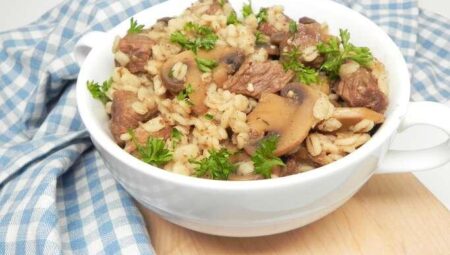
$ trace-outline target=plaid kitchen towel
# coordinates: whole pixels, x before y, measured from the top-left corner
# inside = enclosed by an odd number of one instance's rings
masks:
[[[141,216],[127,193],[116,183],[93,147],[77,112],[75,100],[75,81],[79,68],[70,55],[76,42],[84,33],[93,30],[107,30],[139,11],[158,3],[157,0],[99,1],[67,0],[28,26],[12,31],[0,33],[0,254],[154,254]],[[387,31],[401,49],[413,75],[413,100],[432,100],[448,103],[450,98],[450,21],[440,16],[418,9],[416,1],[399,0],[395,1],[347,1],[340,1],[369,17]]]

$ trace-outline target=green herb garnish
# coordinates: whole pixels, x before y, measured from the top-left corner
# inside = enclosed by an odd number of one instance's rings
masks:
[[[92,81],[87,81],[87,87],[91,94],[93,98],[100,100],[103,104],[107,104],[106,103],[111,100],[107,97],[106,93],[110,88],[112,84],[112,78],[110,78],[102,83],[102,85],[99,85],[99,83]]]
[[[138,25],[137,21],[132,18],[130,20],[130,28],[128,30],[128,34],[134,34],[139,33],[143,31],[144,25]]]
[[[242,8],[242,13],[244,18],[245,18],[253,14],[253,11],[251,2],[250,0],[248,4],[244,4]]]
[[[216,66],[217,68],[218,63],[214,60],[197,57],[195,59],[197,66],[199,69],[201,71],[205,73],[206,72],[211,72]]]
[[[224,6],[225,2],[225,0],[219,0],[219,4],[222,8]]]
[[[177,144],[181,141],[182,135],[182,134],[178,129],[174,128],[173,128],[171,132],[172,146],[173,148],[177,146]]]
[[[296,48],[294,48],[289,51],[283,54],[282,63],[285,70],[291,70],[296,74],[297,80],[305,84],[317,83],[318,81],[318,73],[315,69],[308,67],[304,66],[299,60],[300,55],[301,55],[300,51]]]
[[[261,44],[265,44],[267,43],[267,39],[265,35],[261,32],[260,31],[256,31],[255,34],[255,43],[261,45]]]
[[[213,179],[220,180],[227,180],[230,174],[235,172],[238,167],[232,164],[229,158],[231,154],[225,149],[218,150],[220,151],[212,150],[209,151],[210,156],[199,161],[194,160],[190,160],[190,163],[196,164],[195,171],[196,176],[201,177],[206,176]]]
[[[187,22],[184,27],[184,31],[193,33],[194,38],[190,38],[185,34],[180,31],[177,31],[171,34],[170,38],[171,42],[179,44],[182,47],[186,49],[191,50],[196,53],[200,49],[210,50],[214,48],[215,44],[218,39],[218,37],[211,28],[190,22]]]
[[[326,42],[320,43],[317,47],[318,51],[325,56],[325,61],[322,65],[320,69],[328,74],[332,79],[336,79],[339,75],[340,66],[348,60],[352,60],[358,63],[363,66],[368,67],[372,63],[373,57],[368,47],[359,47],[355,46],[349,42],[350,38],[350,33],[346,30],[340,29],[340,38],[333,37]]]
[[[267,8],[260,8],[260,9],[257,15],[256,16],[258,23],[258,24],[266,22],[268,18],[268,12]]]
[[[213,120],[214,118],[214,116],[208,113],[209,114],[205,114],[205,118],[208,120]]]
[[[290,21],[289,26],[289,32],[292,33],[296,33],[298,29],[297,23],[294,21]]]
[[[164,140],[160,138],[149,137],[146,144],[142,145],[138,143],[135,136],[134,131],[130,129],[128,132],[130,135],[133,142],[136,147],[138,153],[141,160],[149,164],[158,166],[162,166],[172,160],[172,153],[164,147],[166,146]]]
[[[273,154],[276,148],[279,137],[275,135],[270,135],[261,141],[258,147],[254,153],[251,158],[254,164],[255,171],[257,174],[261,174],[264,178],[271,178],[272,168],[276,166],[283,166],[285,165],[281,159]]]
[[[235,11],[233,11],[228,15],[227,20],[227,25],[234,24],[238,24],[240,23],[237,17],[237,15]]]
[[[191,94],[195,91],[194,90],[191,84],[188,84],[185,89],[184,89],[180,92],[179,93],[176,98],[180,101],[184,101],[190,105],[194,104],[190,101],[189,96]]]

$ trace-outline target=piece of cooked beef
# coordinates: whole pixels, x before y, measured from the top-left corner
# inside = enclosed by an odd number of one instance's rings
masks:
[[[136,128],[139,124],[139,122],[144,122],[150,119],[151,117],[157,110],[156,105],[154,109],[148,109],[147,114],[140,114],[133,110],[132,104],[138,100],[136,94],[129,91],[119,90],[114,92],[113,97],[111,109],[111,132],[116,142],[120,145],[124,144],[122,140],[120,139],[120,135],[127,132],[130,128],[132,129]]]
[[[307,17],[302,17],[297,25],[297,31],[287,38],[280,43],[280,48],[282,52],[292,51],[290,50],[297,49],[302,52],[298,60],[309,66],[316,67],[320,67],[324,59],[320,55],[316,48],[317,45],[322,42],[328,40],[328,36],[322,27],[322,25],[316,21]]]
[[[310,46],[315,46],[319,43],[324,40],[325,34],[324,36],[323,30],[321,24],[315,21],[312,21],[308,23],[297,23],[297,32],[295,32],[290,39],[282,43],[282,47],[295,47],[302,50]],[[302,18],[303,19],[306,17]]]
[[[365,68],[360,68],[352,73],[346,75],[341,78],[336,87],[336,92],[349,106],[354,107],[366,107],[378,112],[384,112],[388,104],[388,100],[386,96],[380,89],[378,85],[378,81],[374,75],[371,72]]]
[[[165,126],[165,127],[158,131],[150,133],[147,131],[142,127],[137,127],[134,132],[135,140],[136,141],[128,140],[126,143],[124,150],[128,152],[133,154],[136,150],[136,146],[135,142],[140,145],[145,146],[150,136],[151,137],[156,138],[160,138],[165,140],[169,139],[170,136],[172,131],[172,127],[168,126]]]
[[[150,58],[152,54],[152,47],[155,43],[154,41],[146,36],[137,34],[129,34],[122,38],[119,42],[118,49],[129,57],[130,61],[127,63],[126,68],[132,73],[141,73],[146,71],[145,66]]]
[[[291,71],[286,72],[281,64],[277,61],[254,62],[248,61],[242,65],[238,71],[225,82],[223,87],[234,93],[237,93],[257,98],[259,98],[262,92],[274,93],[280,90],[294,77],[294,73]]]

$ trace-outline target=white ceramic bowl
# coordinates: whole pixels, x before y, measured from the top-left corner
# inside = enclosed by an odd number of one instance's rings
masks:
[[[81,66],[77,84],[77,101],[80,114],[95,146],[109,169],[118,182],[138,201],[167,220],[193,230],[212,234],[230,236],[257,236],[278,233],[297,228],[312,222],[328,214],[340,206],[347,200],[376,172],[423,170],[441,165],[449,161],[450,151],[447,142],[433,148],[418,151],[396,152],[388,151],[389,144],[399,128],[419,124],[430,124],[441,128],[450,134],[450,118],[438,118],[432,116],[450,116],[450,109],[434,102],[410,103],[410,79],[405,62],[398,48],[389,37],[375,24],[360,14],[337,3],[326,0],[313,1],[301,0],[260,0],[253,3],[255,9],[264,6],[279,4],[284,6],[286,14],[295,19],[305,15],[329,24],[332,33],[336,34],[339,28],[346,28],[350,31],[353,43],[369,47],[377,58],[386,65],[389,74],[390,94],[386,121],[369,142],[354,152],[340,160],[312,171],[276,179],[236,182],[208,180],[174,174],[149,165],[131,156],[114,143],[109,128],[108,117],[101,103],[93,99],[86,88],[86,80],[102,81],[109,77],[113,68],[113,55],[111,51],[113,40],[116,35],[124,35],[129,25],[129,19],[106,33],[94,32],[85,35],[76,46],[75,55]],[[140,23],[153,24],[158,18],[179,15],[192,1],[170,0],[139,13],[134,16]],[[231,1],[232,5],[239,11],[244,1]]]

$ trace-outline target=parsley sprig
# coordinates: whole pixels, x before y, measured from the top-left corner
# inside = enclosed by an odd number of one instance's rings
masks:
[[[258,24],[266,22],[268,18],[268,9],[266,8],[260,8],[260,9],[257,15],[256,16]]]
[[[273,154],[276,148],[279,137],[275,135],[270,135],[262,140],[259,145],[255,152],[251,157],[251,159],[253,162],[255,171],[257,174],[261,174],[264,178],[270,178],[272,171],[273,167],[278,166],[283,166],[285,165],[281,159]]]
[[[191,84],[188,84],[186,87],[186,88],[179,92],[179,93],[176,98],[180,101],[184,101],[188,104],[190,105],[194,104],[190,101],[189,95],[193,93],[194,91],[194,89]]]
[[[136,147],[138,153],[141,160],[149,164],[158,166],[162,166],[172,160],[172,154],[169,149],[165,149],[166,145],[163,139],[157,138],[149,137],[146,144],[142,145],[137,142],[134,131],[130,129],[128,132],[130,134],[132,141]]]
[[[195,168],[195,172],[196,176],[200,177],[205,176],[213,179],[220,180],[227,180],[230,174],[236,172],[237,166],[230,162],[230,157],[231,153],[225,149],[218,150],[220,151],[214,150],[209,150],[209,156],[199,161],[194,160],[190,160],[190,163],[197,165]]]
[[[106,104],[110,100],[106,94],[107,92],[110,88],[112,84],[112,78],[110,78],[102,83],[100,86],[98,82],[91,81],[87,81],[87,87],[91,94],[93,98],[100,100],[103,104]]]
[[[298,30],[298,26],[296,22],[294,21],[290,21],[289,24],[289,32],[292,33],[296,33]]]
[[[214,115],[208,113],[206,114],[205,115],[205,119],[210,120],[214,120],[215,116],[214,118]]]
[[[135,18],[131,18],[130,21],[130,28],[128,30],[128,34],[134,34],[139,33],[143,31],[144,25],[139,25],[136,20],[133,19]]]
[[[328,40],[327,42],[321,43],[317,46],[318,51],[325,56],[325,62],[321,65],[321,70],[326,72],[332,79],[336,79],[339,75],[340,66],[348,60],[353,60],[361,65],[366,67],[370,65],[373,59],[373,57],[368,47],[358,47],[354,45],[349,42],[350,36],[348,30],[344,29],[340,29],[340,37],[338,38],[334,37]]]
[[[267,43],[268,41],[267,36],[263,34],[263,33],[258,30],[255,33],[255,43],[258,45],[262,45]]]
[[[318,81],[318,72],[314,69],[306,66],[302,64],[299,60],[301,53],[298,49],[299,48],[294,48],[289,51],[285,53],[283,53],[282,63],[285,70],[292,70],[295,74],[297,78],[297,80],[305,84],[310,84],[319,82]]]
[[[227,17],[227,25],[233,24],[235,25],[240,23],[240,22],[235,11],[231,11],[229,15]]]
[[[178,44],[185,49],[192,50],[195,54],[200,49],[210,50],[214,48],[215,44],[218,39],[218,37],[211,28],[197,24],[192,22],[189,22],[185,24],[183,29],[185,33],[184,33],[181,31],[177,31],[171,34],[170,38],[171,42]],[[190,38],[185,34],[187,32],[193,34],[193,38]]]
[[[244,18],[245,18],[253,14],[253,10],[251,1],[247,2],[249,3],[243,5],[242,10],[242,14]]]
[[[203,58],[197,57],[195,59],[197,66],[201,72],[211,72],[214,68],[218,66],[218,65],[217,61],[210,59]]]
[[[174,128],[173,128],[171,132],[172,146],[174,148],[176,147],[181,140],[183,135],[182,134],[178,129]]]

